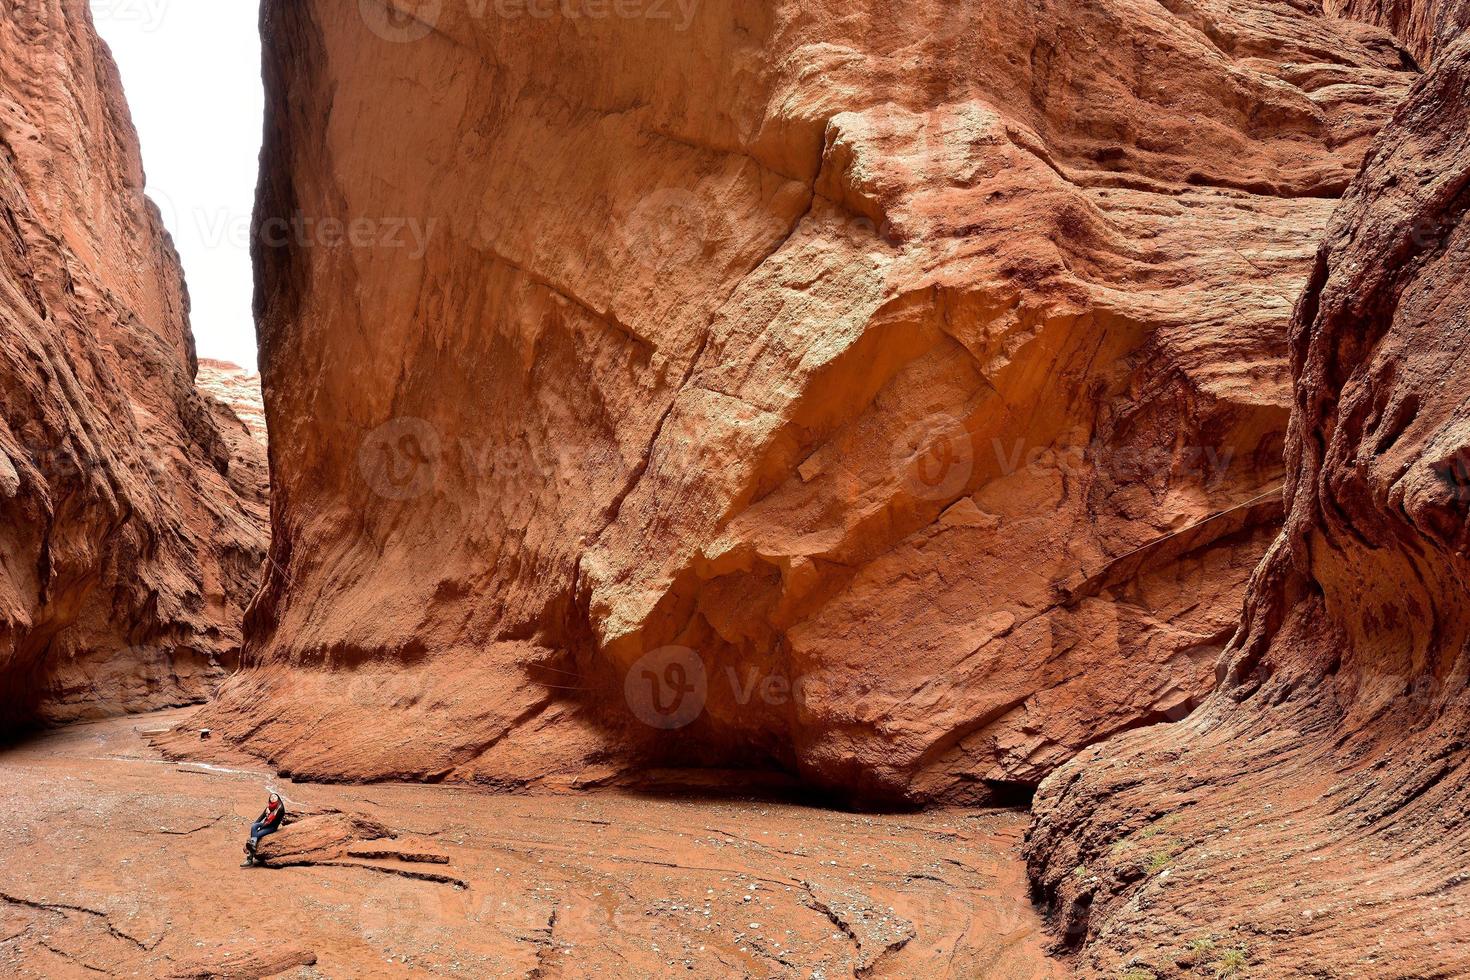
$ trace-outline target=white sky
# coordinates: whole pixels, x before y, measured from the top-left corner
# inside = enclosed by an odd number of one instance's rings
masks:
[[[192,325],[199,355],[232,361],[252,369],[255,365],[255,336],[251,309],[252,279],[249,252],[249,224],[256,182],[263,110],[257,0],[90,0],[96,25],[118,63],[141,144],[149,194],[159,206],[181,256],[192,300]]]

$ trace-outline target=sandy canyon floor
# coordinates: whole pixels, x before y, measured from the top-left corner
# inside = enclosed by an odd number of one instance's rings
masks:
[[[646,797],[619,794],[510,796],[424,785],[335,786],[277,781],[266,772],[166,761],[148,745],[146,733],[180,723],[189,713],[177,711],[70,726],[0,751],[0,974],[12,976],[317,977],[428,975],[507,977],[672,975],[835,978],[855,976],[1061,977],[1066,968],[1044,954],[1042,924],[1029,903],[1018,847],[1027,819],[1020,812],[953,810],[893,816],[855,815],[784,802]],[[260,869],[240,869],[242,840],[270,785],[299,810],[335,810],[391,828],[396,837],[356,847],[333,862]]]

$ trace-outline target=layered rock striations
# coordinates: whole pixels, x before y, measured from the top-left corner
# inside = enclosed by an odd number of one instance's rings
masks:
[[[25,1],[7,4],[0,28],[0,519],[0,728],[201,700],[238,656],[242,612],[258,583],[265,542],[265,473],[263,452],[229,411],[196,392],[187,295],[176,255],[155,207],[143,196],[144,175],[116,69],[93,29],[86,4]]]
[[[1409,48],[1421,64],[1428,65],[1470,26],[1470,0],[1325,0],[1325,7],[1329,13],[1374,24],[1389,30]]]
[[[1409,57],[1382,31],[1281,3],[925,5],[725,2],[557,8],[268,1],[263,12],[269,119],[257,220],[258,313],[272,452],[273,562],[248,625],[247,670],[229,683],[205,722],[294,773],[337,779],[590,780],[639,764],[772,767],[873,803],[979,798],[1030,786],[1083,747],[1120,730],[1184,716],[1214,683],[1214,664],[1235,626],[1248,575],[1279,528],[1282,438],[1288,410],[1285,325],[1334,201],[1413,75]]]
[[[252,438],[263,447],[267,445],[267,430],[259,375],[231,362],[205,358],[199,358],[195,385],[210,398],[224,404]]]
[[[1186,723],[1135,732],[1087,750],[1041,785],[1028,847],[1033,880],[1086,965],[1108,976],[1124,968],[1159,977],[1206,972],[1234,950],[1234,962],[1280,976],[1450,977],[1470,974],[1465,854],[1470,843],[1470,754],[1464,737],[1470,718],[1470,611],[1467,519],[1470,515],[1470,415],[1464,400],[1470,300],[1470,39],[1444,51],[1379,139],[1335,216],[1293,320],[1290,351],[1294,385],[1285,530],[1252,580],[1245,620],[1222,663],[1220,691]]]

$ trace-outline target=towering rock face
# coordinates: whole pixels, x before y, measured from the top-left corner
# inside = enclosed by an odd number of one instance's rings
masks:
[[[240,617],[258,581],[265,540],[265,475],[262,451],[228,410],[196,393],[187,297],[176,254],[152,204],[145,199],[138,149],[112,59],[94,32],[86,3],[12,0],[0,21],[0,501],[0,728],[203,699],[238,655]]]
[[[1282,2],[939,4],[824,2],[542,5],[268,0],[264,9],[269,115],[257,231],[262,367],[272,439],[274,560],[249,624],[248,670],[228,684],[209,722],[292,771],[331,778],[592,779],[627,761],[776,768],[874,802],[977,797],[1032,784],[1084,745],[1129,727],[1184,715],[1214,682],[1213,664],[1235,626],[1247,577],[1279,527],[1287,317],[1333,203],[1411,76],[1406,55],[1381,31]]]
[[[1463,32],[1470,27],[1470,0],[1325,0],[1325,7],[1329,13],[1378,25],[1390,31],[1405,43],[1422,65],[1428,65]]]
[[[1222,689],[1187,723],[1130,734],[1085,752],[1041,786],[1029,851],[1036,886],[1058,909],[1072,944],[1085,944],[1085,963],[1109,974],[1126,963],[1161,977],[1179,972],[1185,944],[1215,931],[1213,959],[1234,945],[1274,975],[1464,976],[1470,973],[1470,902],[1463,889],[1470,794],[1470,656],[1470,541],[1470,413],[1463,396],[1470,374],[1463,355],[1470,328],[1470,40],[1447,48],[1380,138],[1336,215],[1294,319],[1291,346],[1295,391],[1288,446],[1287,528],[1252,581],[1245,624],[1222,664]]]

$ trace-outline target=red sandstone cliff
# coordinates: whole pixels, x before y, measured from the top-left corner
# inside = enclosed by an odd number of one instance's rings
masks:
[[[1446,49],[1382,135],[1336,214],[1294,319],[1291,344],[1295,396],[1288,441],[1288,513],[1285,531],[1252,581],[1245,623],[1222,663],[1222,689],[1187,723],[1133,733],[1085,752],[1041,785],[1029,850],[1033,878],[1088,966],[1110,976],[1125,965],[1158,978],[1199,972],[1232,947],[1274,976],[1458,977],[1470,974],[1465,856],[1470,835],[1470,754],[1465,735],[1470,718],[1470,584],[1466,531],[1470,505],[1470,416],[1464,396],[1470,374],[1463,354],[1470,327],[1470,40]],[[1195,956],[1185,946],[1208,939],[1213,951]]]
[[[0,522],[0,729],[37,719],[59,720],[203,699],[238,655],[241,614],[258,581],[265,537],[265,476],[262,452],[234,418],[196,392],[187,296],[175,252],[154,207],[143,195],[143,172],[116,69],[93,29],[86,3],[7,3],[0,32]]]
[[[1184,714],[1213,682],[1213,663],[1235,624],[1246,578],[1276,530],[1286,405],[1285,318],[1333,202],[1408,79],[1402,55],[1382,33],[1273,2],[1162,8],[1116,1],[914,11],[885,4],[703,4],[682,19],[475,17],[469,7],[267,2],[264,16],[270,113],[258,218],[259,315],[272,442],[274,563],[250,622],[250,670],[229,684],[211,722],[293,771],[335,778],[416,777],[522,782],[549,774],[586,778],[634,750],[644,762],[783,766],[813,783],[877,801],[972,796],[1037,780],[1085,744],[1126,728]]]
[[[1428,65],[1470,26],[1470,0],[1325,0],[1325,7],[1329,13],[1378,25],[1388,30],[1405,43],[1422,65]]]
[[[249,623],[248,670],[230,683],[207,721],[292,771],[330,778],[448,778],[510,783],[608,774],[625,762],[783,767],[812,783],[873,801],[974,797],[1034,783],[1084,745],[1133,726],[1183,716],[1210,687],[1251,571],[1277,530],[1286,411],[1285,322],[1330,209],[1409,79],[1406,56],[1380,31],[1280,3],[940,5],[712,2],[679,16],[515,17],[460,4],[272,2],[264,10],[269,116],[258,216],[258,309],[272,446],[274,562]]]

